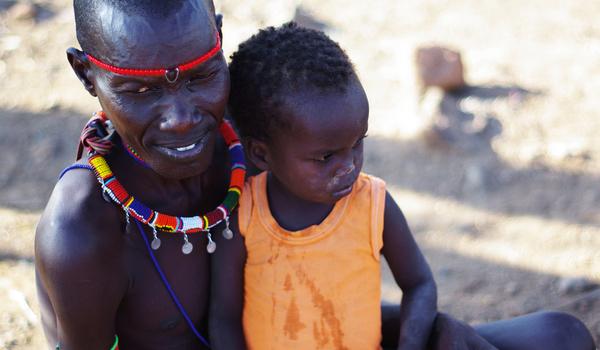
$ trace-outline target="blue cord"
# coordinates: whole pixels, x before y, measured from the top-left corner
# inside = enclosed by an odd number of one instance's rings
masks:
[[[62,170],[62,171],[59,176],[59,180],[69,171],[75,169],[86,169],[92,171],[93,171],[93,169],[90,165],[86,164],[81,164],[75,163],[68,167]]]
[[[172,288],[166,278],[153,252],[149,242],[139,221],[134,219],[138,228],[139,232],[143,239],[147,248],[148,252],[155,267],[168,291],[171,297],[175,303],[188,324],[194,333],[204,345],[210,348],[209,344],[206,340],[199,332],[196,328],[183,307],[179,301]]]
[[[165,276],[154,254],[147,238],[139,221],[135,220],[140,234],[144,241],[149,254],[154,265],[170,295],[191,329],[196,336],[206,347],[210,348],[208,341],[202,336],[196,328],[183,307],[180,302]],[[85,169],[93,171],[93,168],[87,164],[80,164],[76,163],[64,169],[60,174],[59,179],[63,177],[68,171],[75,169]]]

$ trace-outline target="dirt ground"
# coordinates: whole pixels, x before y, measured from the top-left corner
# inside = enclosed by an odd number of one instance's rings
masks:
[[[439,289],[439,308],[472,323],[492,321],[544,309],[558,309],[578,315],[600,341],[600,236],[600,103],[595,95],[600,89],[600,2],[556,0],[445,0],[407,1],[227,0],[215,2],[224,15],[224,48],[227,54],[259,27],[278,24],[293,18],[323,29],[347,49],[367,90],[371,106],[370,131],[367,141],[365,170],[386,180],[434,270]],[[61,169],[73,161],[78,134],[86,118],[97,108],[97,103],[84,92],[65,60],[65,48],[76,45],[70,0],[34,0],[33,13],[16,13],[14,1],[0,0],[0,293],[0,349],[43,349],[34,283],[33,244],[34,227]],[[419,104],[413,59],[416,47],[436,43],[461,51],[469,87],[449,95],[430,90]],[[397,301],[401,294],[386,269],[382,295],[389,301]],[[444,133],[431,133],[432,125],[445,124]]]

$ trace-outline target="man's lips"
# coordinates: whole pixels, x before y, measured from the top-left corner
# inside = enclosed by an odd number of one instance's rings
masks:
[[[188,158],[193,157],[199,154],[203,149],[209,139],[209,132],[205,132],[205,133],[198,137],[192,140],[188,141],[181,142],[169,144],[158,144],[154,146],[158,151],[170,157],[179,158]]]

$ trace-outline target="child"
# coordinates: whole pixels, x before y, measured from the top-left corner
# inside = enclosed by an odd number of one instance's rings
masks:
[[[380,277],[380,252],[384,255],[403,294],[398,349],[425,349],[436,314],[436,288],[430,269],[413,238],[402,213],[380,179],[361,173],[363,158],[363,141],[367,134],[369,108],[365,93],[349,59],[341,48],[324,34],[288,23],[278,28],[267,28],[240,45],[230,64],[231,84],[230,111],[238,127],[250,161],[264,172],[248,180],[240,202],[239,210],[231,225],[236,233],[232,242],[220,244],[213,261],[211,321],[211,341],[214,349],[330,349],[379,349],[381,344]]]

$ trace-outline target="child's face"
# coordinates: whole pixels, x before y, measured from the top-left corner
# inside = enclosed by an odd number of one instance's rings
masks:
[[[286,98],[282,110],[286,119],[290,121],[289,125],[277,129],[276,135],[272,135],[268,143],[268,165],[271,172],[291,193],[304,200],[320,203],[333,203],[350,193],[363,164],[363,140],[367,133],[369,108],[367,99],[361,84],[357,81],[351,84],[345,93],[332,93],[324,94],[317,91],[308,91],[292,94]]]

